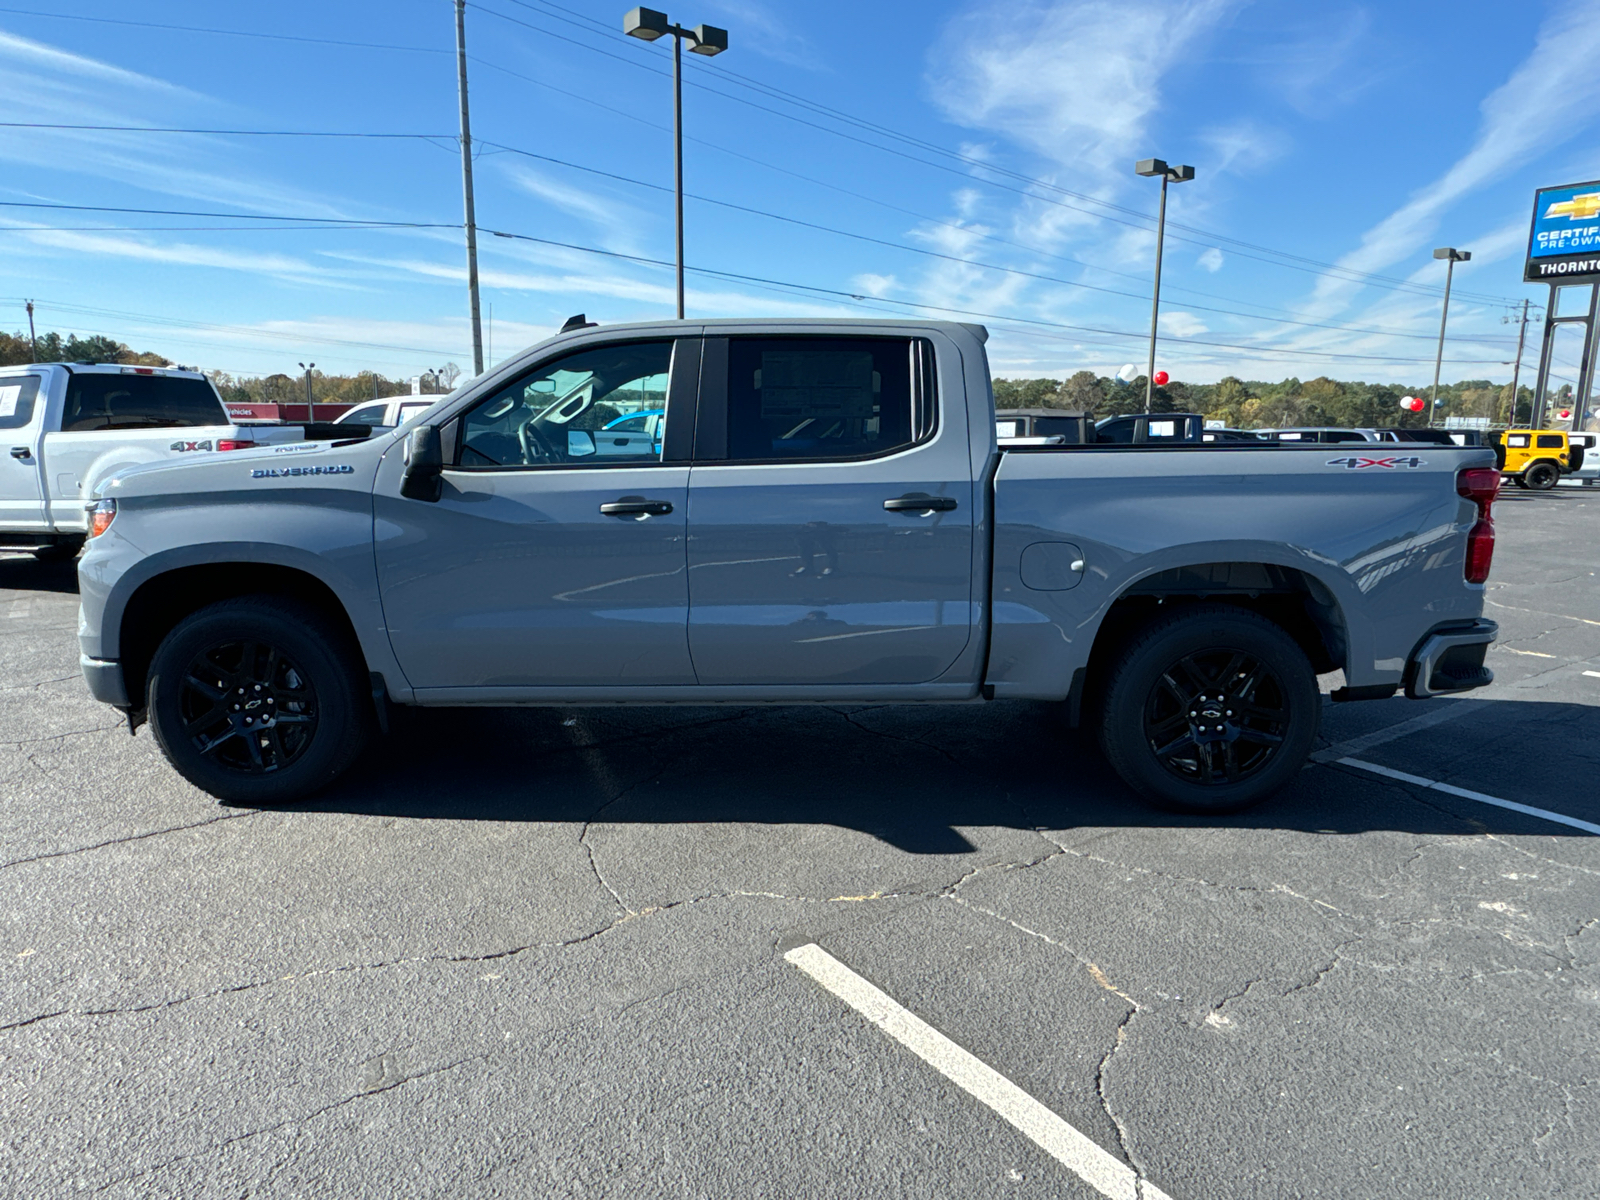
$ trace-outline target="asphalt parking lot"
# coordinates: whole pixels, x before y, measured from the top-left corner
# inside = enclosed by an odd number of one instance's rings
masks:
[[[1143,807],[1047,705],[406,713],[350,779],[306,805],[278,811],[226,807],[178,780],[144,730],[134,739],[78,678],[73,571],[0,555],[0,1111],[5,1112],[0,1191],[15,1196],[926,1196],[1417,1197],[1600,1196],[1600,727],[1600,491],[1506,494],[1487,614],[1502,623],[1493,686],[1461,700],[1329,706],[1320,758],[1284,796],[1238,818],[1182,820]],[[972,1064],[911,1046],[931,1026],[1065,1123],[1054,1153],[970,1093]],[[869,1018],[785,955],[812,944],[924,1023]],[[1114,1163],[1097,1190],[1064,1161]],[[1488,802],[1544,809],[1568,824]]]

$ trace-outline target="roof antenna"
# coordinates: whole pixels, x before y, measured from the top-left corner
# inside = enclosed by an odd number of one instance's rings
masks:
[[[558,332],[562,334],[584,328],[597,327],[598,322],[588,322],[585,314],[581,313],[569,317]]]

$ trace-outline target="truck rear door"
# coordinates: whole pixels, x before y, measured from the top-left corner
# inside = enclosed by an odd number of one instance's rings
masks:
[[[4,443],[5,457],[0,462],[0,531],[26,532],[46,529],[39,460],[35,448],[44,400],[41,375],[23,374],[0,377],[0,437]]]
[[[923,338],[875,336],[733,336],[706,339],[689,495],[689,643],[700,685],[915,684],[935,679],[956,661],[972,635],[974,502],[963,395],[938,402],[933,342]]]

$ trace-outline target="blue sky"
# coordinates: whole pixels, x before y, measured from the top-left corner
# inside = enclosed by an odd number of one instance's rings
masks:
[[[1443,377],[1509,379],[1517,329],[1501,318],[1547,290],[1519,282],[1534,187],[1599,177],[1600,4],[1334,3],[1120,0],[899,5],[698,0],[673,20],[727,26],[732,48],[713,60],[685,54],[687,239],[689,275],[689,316],[895,314],[985,321],[997,372],[1059,375],[1144,362],[1157,185],[1131,173],[1140,156],[1194,164],[1197,179],[1171,189],[1159,367],[1182,380],[1331,376],[1418,384],[1430,380],[1444,269],[1430,250],[1449,243],[1475,254],[1457,270]],[[35,299],[41,329],[106,334],[199,366],[253,375],[317,365],[401,376],[469,356],[450,0],[257,5],[16,0],[0,10],[0,105],[8,122],[417,136],[355,138],[0,128],[1,327],[25,328],[23,298]],[[467,9],[483,300],[495,362],[550,333],[572,312],[608,323],[671,315],[672,271],[635,260],[672,258],[669,48],[622,37],[620,1],[475,0]],[[284,218],[415,223],[418,227],[330,228]],[[20,205],[71,205],[229,215],[167,216]]]

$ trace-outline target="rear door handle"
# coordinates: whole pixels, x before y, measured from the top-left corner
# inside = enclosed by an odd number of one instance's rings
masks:
[[[950,511],[958,508],[958,501],[952,496],[934,496],[918,493],[913,493],[883,501],[884,510],[893,512],[904,511],[922,512],[931,511]]]
[[[32,452],[30,447],[26,446],[13,446],[10,451],[11,456],[19,460],[26,459],[32,457]]]
[[[671,502],[663,500],[651,500],[640,497],[623,497],[618,500],[601,504],[598,509],[602,515],[613,516],[636,516],[667,515],[673,512],[673,506]]]

